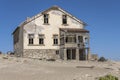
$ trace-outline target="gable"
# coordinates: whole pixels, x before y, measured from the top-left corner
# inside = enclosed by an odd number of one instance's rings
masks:
[[[66,11],[57,6],[54,6],[36,15],[31,18],[27,18],[27,20],[23,23],[28,23],[40,17],[40,16],[44,16],[42,15],[50,12],[50,11],[54,11],[53,14],[60,15],[58,14],[62,14],[61,13],[66,15],[70,17],[70,19],[71,17],[73,21],[71,22],[76,23],[83,24],[84,26],[88,25],[86,23],[78,19],[77,18]]]

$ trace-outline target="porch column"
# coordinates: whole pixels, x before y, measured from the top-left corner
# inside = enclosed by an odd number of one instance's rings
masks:
[[[76,51],[76,60],[79,61],[79,48],[77,48]]]
[[[91,57],[90,52],[90,36],[88,39],[88,47],[87,56],[87,60],[90,60]]]
[[[90,48],[88,48],[87,51],[87,60],[90,60]]]
[[[78,37],[77,33],[76,36],[76,43],[79,44]]]
[[[64,46],[66,43],[66,31],[64,34]]]
[[[64,49],[64,60],[67,60],[67,49]]]
[[[88,60],[88,48],[85,48],[85,60]]]

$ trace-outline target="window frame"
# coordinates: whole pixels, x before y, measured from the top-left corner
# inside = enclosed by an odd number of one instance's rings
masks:
[[[83,43],[84,39],[83,41],[83,36],[78,36],[78,41],[79,43]]]
[[[44,34],[39,34],[39,45],[44,45],[44,38],[45,38]]]
[[[59,52],[61,51],[57,50],[55,51],[56,55],[59,55],[61,53]]]
[[[43,16],[44,20],[44,24],[49,24],[49,14],[44,14]]]
[[[33,38],[29,38],[29,45],[33,45],[34,43],[34,42]]]
[[[62,23],[63,25],[67,25],[67,15],[62,15]]]
[[[29,45],[33,45],[34,43],[34,34],[28,34],[28,43]]]
[[[76,43],[76,35],[67,35],[66,38],[66,43]]]
[[[59,44],[58,41],[58,36],[59,35],[55,34],[53,36],[53,45],[58,45]]]

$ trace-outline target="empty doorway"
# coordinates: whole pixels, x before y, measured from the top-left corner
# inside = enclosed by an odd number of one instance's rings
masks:
[[[76,58],[76,49],[67,49],[67,60],[75,60]]]
[[[79,60],[85,60],[86,58],[85,49],[79,49]]]

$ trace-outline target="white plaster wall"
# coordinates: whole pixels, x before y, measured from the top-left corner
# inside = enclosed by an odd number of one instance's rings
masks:
[[[68,16],[68,21],[67,19],[68,26],[66,26],[62,25],[62,15],[65,14],[57,10],[52,10],[48,12],[49,16],[49,25],[44,25],[43,22],[44,24],[43,19],[44,21],[43,16],[41,16],[38,18],[37,18],[31,22],[25,25],[24,26],[24,42],[23,40],[24,44],[24,49],[59,49],[59,46],[53,46],[53,34],[58,34],[59,36],[59,28],[77,28],[81,29],[85,27],[83,25],[79,23],[75,20]],[[29,34],[31,33],[35,34],[34,43],[34,45],[33,46],[29,46],[28,43],[28,34]],[[41,46],[37,44],[39,44],[39,41],[38,34],[43,34],[45,35],[45,39],[44,40],[45,46]]]

